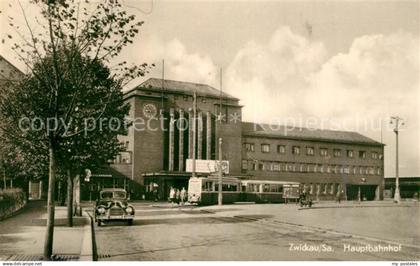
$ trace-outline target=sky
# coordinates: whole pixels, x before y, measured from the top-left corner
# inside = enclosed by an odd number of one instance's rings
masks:
[[[189,1],[123,0],[123,4],[128,12],[136,14],[145,23],[133,45],[124,50],[120,60],[137,63],[157,63],[148,77],[161,77],[163,58],[165,62],[165,78],[210,84],[219,90],[221,67],[223,75],[222,82],[224,91],[240,99],[243,109],[243,120],[329,129],[356,131],[385,144],[385,176],[395,176],[395,135],[389,122],[392,115],[403,117],[405,123],[400,130],[400,176],[420,176],[420,149],[419,24],[419,1],[413,1],[258,1]],[[1,46],[0,51],[5,57],[14,62],[7,49]],[[13,14],[19,11],[9,7],[6,13]],[[5,7],[8,1],[0,0],[0,6]]]

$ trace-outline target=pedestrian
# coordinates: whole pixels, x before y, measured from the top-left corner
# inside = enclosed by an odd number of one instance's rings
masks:
[[[186,201],[187,197],[186,198],[187,194],[187,190],[186,192],[185,187],[182,187],[182,189],[180,193],[181,206],[182,204],[183,206]]]
[[[176,193],[175,188],[171,186],[170,189],[169,198],[169,202],[170,200],[172,207],[176,199]]]
[[[158,201],[158,192],[157,188],[154,188],[153,191],[153,195],[155,203],[156,202]]]
[[[336,194],[336,200],[340,205],[341,201],[341,192],[339,189]]]
[[[297,200],[296,205],[300,204],[303,200],[304,196],[304,192],[302,188],[300,189],[299,190],[298,202]]]
[[[178,189],[176,189],[176,195],[175,193],[176,197],[176,202],[179,206],[180,202],[180,190]]]
[[[299,192],[299,199],[296,203],[296,205],[302,202],[303,200],[303,192],[301,192],[303,191]]]

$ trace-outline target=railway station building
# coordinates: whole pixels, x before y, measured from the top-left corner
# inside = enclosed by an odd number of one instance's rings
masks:
[[[105,187],[124,187],[134,199],[148,198],[152,192],[157,190],[160,200],[166,199],[171,186],[187,188],[191,173],[187,168],[187,160],[193,157],[193,139],[194,133],[196,140],[195,151],[196,159],[205,161],[218,159],[218,139],[222,138],[222,159],[229,162],[229,172],[226,176],[244,179],[297,182],[313,197],[320,200],[333,199],[336,192],[340,189],[348,200],[358,199],[363,200],[382,199],[384,186],[384,144],[380,143],[355,132],[291,128],[283,126],[252,123],[242,121],[242,107],[237,98],[205,84],[151,78],[125,93],[125,101],[131,105],[128,119],[133,122],[126,136],[120,136],[120,141],[126,146],[126,151],[118,155],[110,164],[98,169],[92,169],[91,178],[82,178],[80,186],[83,199],[95,199],[99,190]],[[1,77],[6,77],[20,74],[19,70],[6,60],[0,56]],[[38,193],[36,197],[41,197],[42,181],[33,181],[30,185],[29,191]],[[196,95],[196,131],[192,127],[194,94]],[[206,176],[210,174],[197,172],[197,176]],[[392,192],[392,185],[388,182],[387,189]],[[215,119],[221,112],[221,119]]]
[[[125,94],[125,100],[131,105],[129,117],[133,124],[128,131],[128,135],[120,137],[121,142],[126,146],[126,151],[117,156],[110,166],[127,178],[126,184],[134,183],[142,198],[148,198],[153,190],[157,190],[160,200],[166,200],[170,187],[187,188],[191,172],[186,170],[187,160],[193,156],[193,135],[195,131],[196,143],[195,150],[196,160],[216,160],[218,152],[218,139],[222,137],[222,159],[229,162],[229,172],[227,176],[246,179],[265,180],[292,181],[301,183],[304,190],[315,198],[328,200],[333,199],[337,190],[341,190],[347,200],[366,200],[381,199],[384,185],[384,145],[358,133],[351,132],[297,128],[288,128],[283,126],[251,123],[242,121],[242,107],[237,98],[204,84],[150,78]],[[194,91],[196,95],[196,131],[192,130]],[[205,176],[209,173],[196,173],[200,176]],[[215,116],[222,113],[220,120]]]

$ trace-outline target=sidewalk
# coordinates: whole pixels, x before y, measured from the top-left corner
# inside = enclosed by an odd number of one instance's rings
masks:
[[[55,221],[53,251],[53,260],[65,261],[92,260],[92,235],[89,215],[84,211],[82,217],[74,217],[73,227],[67,227],[67,211],[66,207],[55,207]],[[47,213],[43,213],[39,218],[32,219],[24,229],[19,233],[13,235],[13,241],[9,242],[12,247],[7,247],[1,246],[1,251],[0,260],[25,261],[43,260],[43,248],[45,239],[46,223]]]

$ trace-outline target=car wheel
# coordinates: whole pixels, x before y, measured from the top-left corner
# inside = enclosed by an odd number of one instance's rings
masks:
[[[102,224],[103,223],[99,220],[97,220],[97,224],[99,228]]]
[[[131,225],[129,226],[133,225],[133,219],[129,219],[131,220],[128,220],[128,225]]]

